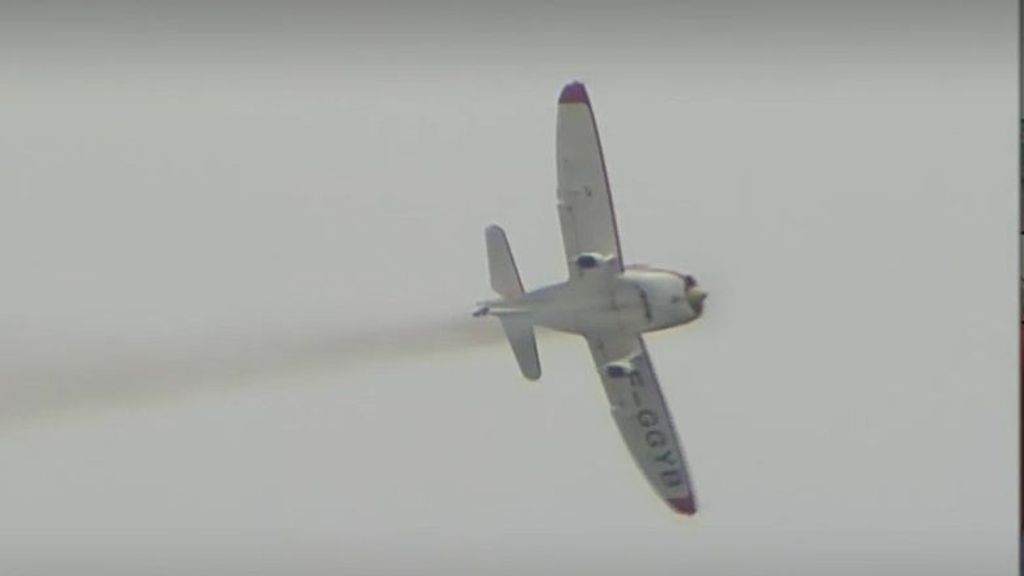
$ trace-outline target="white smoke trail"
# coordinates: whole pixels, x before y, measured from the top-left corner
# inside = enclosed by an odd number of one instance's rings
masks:
[[[473,319],[466,316],[447,316],[429,319],[346,330],[321,330],[277,327],[246,333],[233,332],[164,342],[93,343],[91,347],[75,349],[55,345],[42,352],[38,346],[18,352],[18,346],[3,346],[8,351],[0,360],[0,425],[59,414],[85,407],[134,404],[171,398],[212,388],[249,386],[267,377],[321,369],[343,369],[412,356],[489,346],[505,341],[500,326],[492,319]]]

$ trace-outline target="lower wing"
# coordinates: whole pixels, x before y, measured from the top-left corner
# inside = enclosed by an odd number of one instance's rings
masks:
[[[622,334],[589,334],[587,339],[611,406],[611,411],[630,453],[655,491],[677,512],[688,515],[696,514],[696,500],[685,457],[643,340],[640,336],[630,336]]]

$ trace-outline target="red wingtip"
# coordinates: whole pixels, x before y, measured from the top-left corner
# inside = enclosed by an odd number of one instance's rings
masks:
[[[579,103],[590,104],[589,97],[583,84],[579,82],[573,82],[564,87],[559,98],[559,103]]]
[[[667,499],[668,504],[676,511],[682,514],[688,515],[692,515],[696,513],[696,505],[692,496],[688,497],[682,498],[671,498]]]

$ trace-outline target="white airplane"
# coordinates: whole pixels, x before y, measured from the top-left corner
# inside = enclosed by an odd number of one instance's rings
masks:
[[[706,295],[692,276],[644,266],[624,266],[600,141],[587,92],[581,83],[566,84],[559,98],[556,147],[558,212],[569,271],[568,281],[525,292],[504,231],[498,226],[487,227],[485,235],[491,286],[502,298],[480,302],[474,316],[498,316],[524,377],[537,381],[541,373],[533,327],[539,326],[584,336],[588,343],[612,409],[612,414],[631,454],[656,492],[677,512],[688,515],[696,513],[696,500],[685,458],[641,334],[689,323],[701,316]]]

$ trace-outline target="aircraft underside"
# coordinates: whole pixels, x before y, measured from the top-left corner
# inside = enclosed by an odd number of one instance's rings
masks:
[[[526,315],[533,324],[560,331],[583,335],[593,332],[619,331],[634,334],[643,333],[651,324],[651,313],[640,290],[628,283],[620,281],[612,281],[613,286],[600,290],[587,286],[578,286],[571,282],[543,288],[526,294],[520,301]]]
[[[689,515],[696,513],[696,501],[686,459],[641,334],[691,322],[702,315],[705,295],[692,276],[640,266],[624,267],[603,156],[588,96],[582,84],[574,83],[565,86],[559,99],[556,151],[558,174],[557,205],[569,281],[525,292],[504,231],[496,226],[487,227],[485,236],[491,287],[501,298],[481,303],[474,316],[496,316],[500,321],[524,378],[537,381],[542,375],[534,331],[535,325],[584,336],[611,407],[612,416],[633,459],[656,493],[675,511]]]

